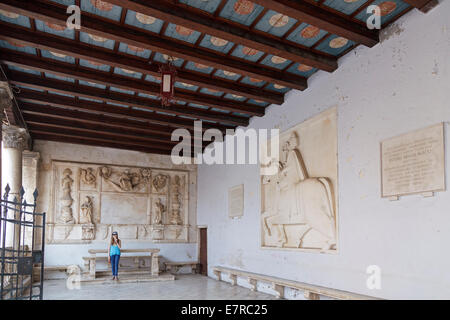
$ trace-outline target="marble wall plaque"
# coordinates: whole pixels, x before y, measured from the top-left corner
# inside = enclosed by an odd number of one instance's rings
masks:
[[[234,218],[243,216],[244,204],[244,186],[242,183],[241,185],[235,186],[231,188],[229,188],[228,195],[228,203],[229,217]]]
[[[381,142],[381,165],[382,187],[382,197],[393,197],[403,195],[441,191],[445,191],[444,138],[444,127],[442,123],[427,128],[418,130],[392,138],[385,140]]]
[[[147,224],[148,201],[145,195],[110,193],[112,194],[101,194],[101,200],[102,204],[101,211],[101,224]]]

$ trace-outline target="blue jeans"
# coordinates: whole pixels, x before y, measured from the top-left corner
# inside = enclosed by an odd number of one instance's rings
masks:
[[[118,276],[118,271],[119,265],[120,255],[112,255],[111,257],[110,255],[111,261],[112,272],[113,276]]]

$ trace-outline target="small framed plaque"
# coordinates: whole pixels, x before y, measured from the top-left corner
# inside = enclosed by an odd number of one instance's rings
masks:
[[[244,202],[244,185],[242,184],[229,188],[228,197],[228,206],[229,216],[230,218],[234,218],[243,216]]]
[[[402,195],[417,194],[428,195],[438,191],[445,191],[445,161],[444,138],[444,123],[435,125],[382,141],[381,144],[381,177],[382,183],[381,192],[383,197],[395,198]]]

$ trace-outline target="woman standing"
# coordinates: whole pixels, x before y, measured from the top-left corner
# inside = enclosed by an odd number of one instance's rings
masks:
[[[108,263],[111,263],[113,277],[112,280],[119,280],[118,276],[118,272],[120,256],[121,241],[118,236],[118,234],[115,230],[112,234],[109,248]]]

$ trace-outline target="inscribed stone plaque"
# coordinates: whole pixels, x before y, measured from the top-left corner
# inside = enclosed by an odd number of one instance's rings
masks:
[[[388,139],[381,142],[382,197],[388,197],[411,194],[439,191],[445,190],[444,144],[444,132],[443,123]]]
[[[130,194],[121,194],[113,193],[109,194],[107,193],[101,195],[101,224],[147,224],[147,206],[148,201],[146,195]]]
[[[236,186],[229,189],[228,199],[229,217],[233,218],[234,217],[240,217],[243,215],[244,203],[244,185],[242,184],[237,186]]]

